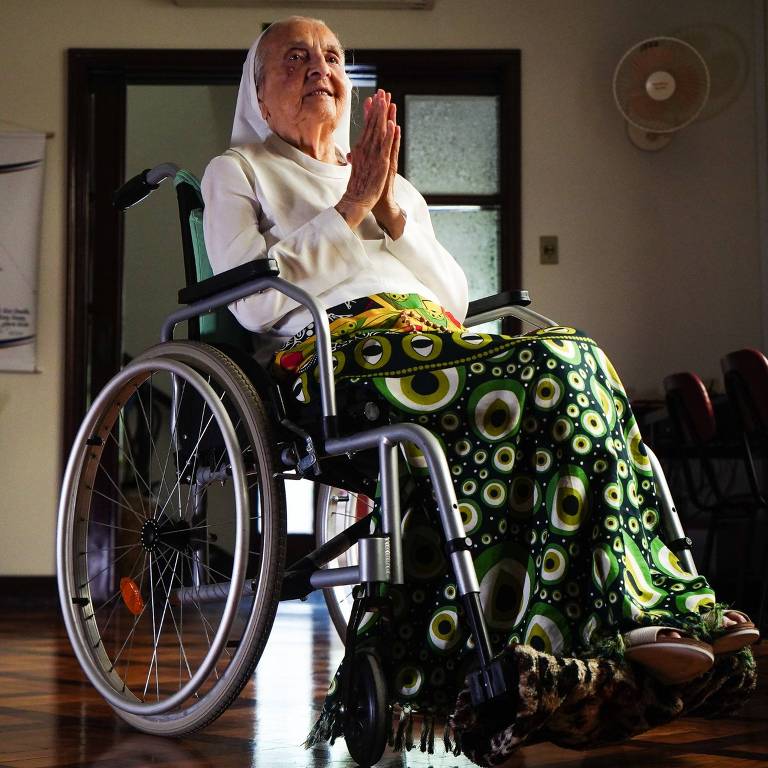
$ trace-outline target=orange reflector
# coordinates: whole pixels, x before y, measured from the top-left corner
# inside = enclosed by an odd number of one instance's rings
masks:
[[[120,588],[123,601],[130,612],[135,616],[141,613],[144,607],[144,602],[139,588],[135,581],[127,576],[120,579]]]

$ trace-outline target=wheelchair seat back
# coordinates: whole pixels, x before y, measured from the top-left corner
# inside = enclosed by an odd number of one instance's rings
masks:
[[[198,179],[189,171],[180,169],[174,179],[180,218],[185,275],[186,285],[191,286],[214,275],[208,256],[205,244],[203,226],[203,214],[204,204]],[[225,306],[201,317],[190,320],[188,328],[189,338],[216,345],[223,344],[250,353],[253,347],[250,333],[241,326]]]

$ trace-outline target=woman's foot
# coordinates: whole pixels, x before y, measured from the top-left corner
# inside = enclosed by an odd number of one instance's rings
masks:
[[[685,635],[675,628],[662,626],[646,626],[624,633],[625,657],[628,661],[642,665],[650,675],[665,685],[679,685],[690,681],[708,671],[714,665],[714,655],[712,647],[705,643]]]
[[[712,644],[715,655],[734,653],[757,642],[760,638],[760,633],[754,624],[747,615],[740,611],[734,610],[726,610],[723,615],[722,623],[714,633],[715,638]]]

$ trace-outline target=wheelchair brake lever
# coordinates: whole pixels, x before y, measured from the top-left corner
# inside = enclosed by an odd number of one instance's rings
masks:
[[[279,422],[283,427],[297,435],[303,443],[303,455],[297,450],[294,451],[296,460],[295,466],[298,473],[304,477],[311,469],[314,476],[318,476],[321,472],[316,453],[312,437],[310,435],[288,419],[283,419]]]

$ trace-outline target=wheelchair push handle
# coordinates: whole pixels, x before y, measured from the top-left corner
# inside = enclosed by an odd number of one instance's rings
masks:
[[[139,203],[159,187],[160,183],[168,178],[173,178],[179,170],[177,166],[171,163],[164,163],[151,169],[146,169],[130,179],[114,192],[113,199],[113,205],[120,210],[125,210]]]

